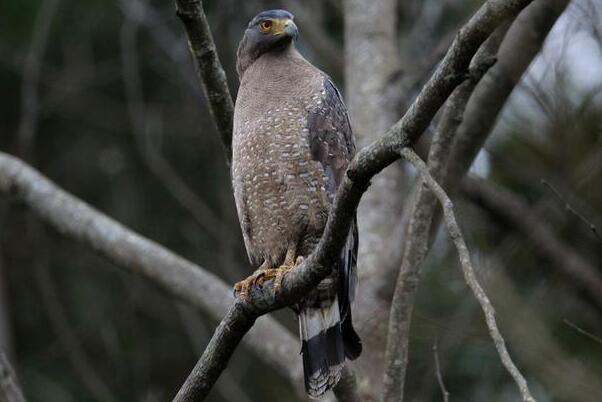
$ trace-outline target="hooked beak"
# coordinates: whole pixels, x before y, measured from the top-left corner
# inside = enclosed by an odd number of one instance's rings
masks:
[[[277,36],[282,35],[286,35],[291,37],[296,40],[298,36],[298,29],[295,23],[290,19],[277,20],[277,28],[279,29],[274,30],[273,34]]]

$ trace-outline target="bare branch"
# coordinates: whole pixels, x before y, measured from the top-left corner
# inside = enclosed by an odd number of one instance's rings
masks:
[[[303,264],[285,278],[277,294],[271,286],[266,286],[251,293],[248,300],[237,299],[218,327],[208,347],[176,397],[175,401],[200,401],[204,399],[222,371],[235,348],[257,317],[280,308],[294,304],[329,274],[337,259],[344,244],[356,208],[372,177],[399,158],[401,149],[413,143],[427,127],[434,115],[457,85],[461,83],[466,75],[470,61],[480,46],[502,21],[521,11],[531,0],[489,0],[460,31],[446,56],[407,113],[380,138],[360,151],[350,164],[345,177],[338,190],[334,208],[331,212],[323,235],[315,251],[305,260]]]
[[[575,216],[588,226],[592,233],[600,240],[602,240],[596,226],[570,205],[556,188],[550,183],[542,178],[541,183],[550,189],[555,196],[564,204],[564,208],[569,212]]]
[[[579,327],[578,326],[567,319],[564,319],[563,322],[567,325],[575,330],[581,334],[602,345],[602,338],[599,337]]]
[[[435,363],[436,372],[437,380],[439,384],[443,397],[444,402],[449,402],[449,393],[446,388],[444,383],[439,360],[438,347],[437,341],[435,341],[433,345],[433,351]]]
[[[596,268],[587,261],[575,250],[557,238],[547,223],[535,215],[521,198],[507,191],[473,178],[467,178],[462,183],[462,192],[484,209],[511,225],[514,229],[520,232],[531,242],[536,246],[534,250],[553,263],[557,269],[569,278],[592,299],[598,307],[602,309],[602,277]]]
[[[408,360],[409,337],[413,308],[418,286],[421,264],[428,251],[430,230],[436,210],[436,200],[422,180],[418,180],[416,194],[407,226],[402,259],[390,309],[385,360],[384,393],[385,399],[403,399],[403,391]],[[499,27],[491,37],[484,43],[471,64],[471,78],[457,88],[447,102],[438,127],[433,138],[428,157],[428,165],[432,176],[439,181],[443,181],[452,143],[469,98],[475,86],[495,60],[494,57],[508,27],[508,22]]]
[[[474,272],[469,252],[459,226],[456,219],[452,201],[442,188],[430,174],[426,165],[411,148],[403,148],[401,153],[408,161],[414,165],[429,188],[435,195],[439,201],[443,209],[444,219],[450,235],[457,249],[461,265],[465,279],[480,305],[483,311],[490,334],[502,362],[506,369],[513,378],[518,387],[524,402],[536,402],[530,392],[526,381],[512,360],[505,345],[505,341],[498,328],[495,318],[495,311],[489,299],[479,283]]]
[[[189,40],[189,47],[194,59],[200,79],[207,97],[212,115],[226,152],[226,162],[230,164],[232,151],[231,146],[232,137],[234,104],[228,87],[226,75],[221,65],[201,0],[176,0],[176,13],[184,24]]]
[[[8,360],[4,352],[0,351],[0,400],[4,402],[26,402],[24,395],[18,383],[15,373]]]
[[[233,300],[232,289],[211,273],[130,230],[59,188],[32,168],[12,156],[0,152],[0,192],[23,202],[45,222],[63,234],[92,248],[118,266],[135,274],[146,277],[169,293],[188,302],[217,320],[224,316]],[[258,321],[246,340],[246,344],[263,360],[278,371],[287,375],[293,384],[298,383],[302,375],[300,363],[297,358],[298,350],[298,342],[293,335],[275,320],[266,317]]]
[[[463,121],[459,129],[449,167],[447,188],[453,193],[468,170],[491,131],[503,106],[525,71],[539,51],[550,30],[569,2],[569,0],[536,0],[518,17],[509,30],[498,54],[498,60],[496,64],[486,75],[476,88],[467,106]]]

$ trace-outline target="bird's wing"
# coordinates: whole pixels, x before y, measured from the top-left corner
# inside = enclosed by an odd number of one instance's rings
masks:
[[[312,159],[320,162],[327,177],[327,186],[326,190],[329,200],[332,206],[338,187],[343,179],[347,167],[355,153],[355,146],[347,110],[340,93],[329,77],[324,77],[322,96],[320,102],[308,115],[309,142]],[[357,284],[357,272],[356,267],[358,243],[358,235],[356,219],[354,219],[346,245],[342,252],[339,269],[339,280],[338,295],[342,320],[348,314],[350,302],[354,299]]]

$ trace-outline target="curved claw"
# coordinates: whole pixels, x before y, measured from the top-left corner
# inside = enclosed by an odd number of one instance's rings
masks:
[[[251,275],[245,279],[236,283],[233,288],[234,293],[239,295],[243,299],[248,300],[250,292],[254,286],[262,287],[267,281],[274,279],[273,287],[276,292],[281,289],[284,276],[295,269],[302,263],[304,259],[302,256],[298,256],[293,264],[288,264],[286,263],[276,269],[270,268],[263,268],[261,267]]]
[[[251,275],[245,279],[236,283],[233,288],[235,295],[237,294],[244,299],[248,299],[251,289],[255,286],[261,287],[267,281],[276,277],[277,274],[276,269],[269,268],[265,269],[260,268]]]

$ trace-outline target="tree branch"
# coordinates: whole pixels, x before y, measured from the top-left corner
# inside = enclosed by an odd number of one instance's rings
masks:
[[[525,71],[539,52],[544,41],[555,22],[563,12],[570,0],[535,0],[516,20],[511,27],[499,51],[497,64],[485,75],[475,90],[467,106],[463,121],[459,128],[448,170],[448,178],[446,188],[453,193],[468,170],[491,131],[502,108]]]
[[[439,108],[455,88],[464,80],[470,61],[480,46],[502,20],[519,13],[531,0],[491,0],[486,2],[460,31],[446,56],[407,113],[379,139],[361,150],[350,164],[345,177],[338,190],[335,205],[331,212],[323,235],[315,251],[294,271],[284,278],[281,288],[276,294],[271,286],[265,286],[252,292],[248,300],[238,299],[233,304],[217,329],[208,347],[174,401],[201,401],[206,397],[235,348],[257,317],[280,308],[294,304],[329,274],[344,244],[356,208],[372,177],[399,158],[399,152],[418,138],[426,128]]]
[[[459,168],[467,169],[476,155],[513,87],[540,48],[551,27],[562,12],[567,2],[554,0],[552,5],[538,0],[527,8],[514,22],[507,35],[508,26],[499,28],[473,61],[471,80],[461,85],[448,102],[448,106],[442,116],[439,128],[435,134],[429,155],[428,166],[436,180],[442,183],[449,159],[449,176],[453,189],[455,181],[466,171]],[[404,247],[401,267],[391,306],[386,357],[385,394],[395,398],[403,388],[408,360],[409,335],[415,296],[417,290],[421,263],[428,251],[430,229],[438,224],[439,218],[435,214],[435,199],[428,189],[420,184],[409,223]],[[497,58],[498,62],[488,71],[500,45],[502,38],[504,41]],[[452,158],[450,150],[456,131],[458,131]],[[483,127],[485,121],[490,125],[486,131]],[[486,71],[485,79],[478,81]]]
[[[414,200],[404,245],[404,251],[390,310],[385,360],[384,395],[385,400],[402,400],[408,359],[409,337],[413,308],[418,286],[421,264],[429,249],[429,234],[436,210],[436,199],[421,179],[417,183],[418,188]],[[443,181],[452,143],[471,93],[483,75],[495,61],[495,55],[508,27],[507,23],[500,26],[490,38],[484,43],[471,64],[471,78],[457,88],[447,102],[438,127],[433,138],[428,157],[428,164],[431,175],[438,181]]]
[[[435,341],[433,345],[433,350],[435,365],[437,381],[438,381],[440,387],[444,402],[449,402],[449,393],[446,388],[444,383],[443,376],[441,370],[439,358],[438,347],[437,341]]]
[[[597,240],[602,240],[602,238],[599,233],[596,225],[589,220],[581,213],[576,210],[562,195],[552,184],[545,180],[541,178],[540,182],[548,188],[564,205],[564,209],[576,217],[583,223],[589,227],[590,231],[599,239]]]
[[[226,160],[229,166],[231,160],[232,152],[231,144],[232,138],[234,104],[228,87],[226,75],[221,65],[201,0],[176,0],[176,12],[184,25],[189,39],[189,45],[199,77],[208,100],[214,122],[222,140],[226,153]]]
[[[474,272],[469,252],[459,226],[456,219],[452,201],[442,188],[430,174],[426,165],[411,148],[405,148],[400,152],[406,159],[414,165],[429,188],[435,195],[439,201],[443,209],[444,219],[450,235],[457,249],[461,265],[466,282],[471,289],[482,309],[484,314],[489,332],[502,362],[506,369],[513,378],[518,387],[524,402],[536,402],[530,393],[527,383],[524,377],[520,372],[512,360],[505,345],[505,341],[498,328],[495,318],[495,311],[489,299],[479,283]]]
[[[66,236],[83,243],[90,247],[118,266],[138,275],[144,276],[171,294],[191,304],[217,321],[226,314],[233,299],[231,287],[209,272],[130,230],[59,188],[32,168],[12,156],[0,152],[0,192],[23,202],[48,224]],[[287,330],[275,320],[267,317],[257,322],[245,343],[253,349],[256,355],[278,371],[286,375],[296,385],[302,377],[300,363],[297,357],[299,348],[297,339]]]

